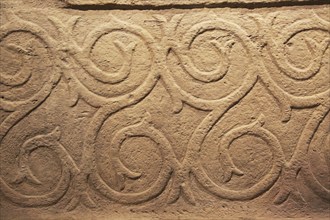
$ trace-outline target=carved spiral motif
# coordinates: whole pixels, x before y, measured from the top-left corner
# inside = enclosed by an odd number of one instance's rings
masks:
[[[213,40],[209,42],[215,49],[219,55],[220,61],[215,70],[209,71],[201,71],[194,63],[189,55],[189,50],[191,50],[195,40],[200,36],[207,32],[212,31],[222,30],[227,31],[231,34],[234,33],[232,27],[228,25],[228,22],[221,22],[223,25],[219,25],[220,21],[205,21],[207,22],[202,22],[195,25],[190,29],[187,32],[183,37],[184,41],[177,49],[173,50],[178,52],[177,53],[184,68],[187,73],[197,80],[207,83],[216,81],[220,80],[227,74],[229,67],[230,63],[229,59],[231,47],[234,45],[234,41],[229,40],[222,46],[217,40]]]
[[[272,43],[272,48],[271,52],[275,59],[274,59],[277,66],[281,71],[289,77],[296,80],[305,80],[309,79],[317,74],[320,70],[322,63],[323,55],[330,44],[330,38],[323,39],[320,43],[316,42],[312,39],[305,39],[306,43],[306,46],[309,46],[313,56],[313,58],[307,66],[306,68],[297,67],[289,61],[287,57],[285,56],[286,52],[286,48],[289,44],[289,42],[295,38],[298,38],[299,34],[310,31],[318,31],[328,32],[328,25],[320,23],[316,19],[312,20],[300,21],[288,26],[282,30],[281,34],[281,38],[276,42]],[[313,46],[310,44],[315,44],[315,48],[310,48]]]
[[[80,17],[73,17],[65,23],[54,17],[48,17],[58,31],[60,37],[55,39],[39,26],[12,15],[11,20],[0,28],[0,45],[9,58],[12,53],[20,54],[18,60],[4,62],[17,62],[23,65],[8,64],[12,69],[1,70],[1,108],[10,115],[1,122],[0,138],[1,142],[11,128],[19,124],[21,120],[44,102],[56,86],[60,79],[67,83],[73,107],[81,98],[96,109],[84,133],[81,162],[78,166],[60,142],[60,127],[56,128],[50,133],[33,137],[25,141],[21,148],[18,158],[19,173],[16,180],[20,183],[26,180],[36,184],[41,184],[29,167],[30,153],[39,148],[45,147],[53,151],[58,155],[62,165],[62,176],[54,190],[47,194],[39,196],[21,195],[0,177],[1,191],[14,203],[24,206],[47,206],[55,204],[65,197],[69,200],[69,210],[74,209],[80,202],[89,207],[96,207],[89,194],[91,188],[95,189],[108,199],[127,204],[138,204],[152,200],[164,192],[170,180],[169,193],[165,202],[170,203],[176,202],[182,193],[192,205],[197,203],[189,182],[192,175],[209,192],[217,197],[235,200],[246,200],[253,199],[269,190],[282,175],[284,180],[296,181],[300,169],[307,186],[323,199],[329,200],[329,190],[314,174],[305,154],[315,145],[322,145],[330,138],[317,135],[326,129],[323,122],[329,113],[329,90],[319,92],[315,95],[294,95],[282,88],[269,72],[274,70],[275,74],[282,73],[291,80],[302,82],[316,78],[323,67],[324,57],[329,48],[329,38],[326,37],[320,41],[307,40],[307,45],[315,58],[304,68],[295,66],[286,55],[288,45],[304,32],[317,31],[329,33],[328,22],[316,17],[295,22],[282,30],[279,38],[273,37],[273,31],[267,29],[267,21],[255,16],[269,54],[266,56],[251,39],[251,35],[238,25],[214,15],[209,15],[192,25],[183,36],[179,36],[180,23],[185,19],[183,15],[175,15],[168,21],[163,16],[156,16],[156,20],[163,22],[163,30],[165,35],[158,41],[146,29],[120,20],[113,16],[107,23],[98,26],[89,32],[80,46],[74,38],[73,29]],[[219,162],[226,170],[225,177],[227,181],[234,175],[244,175],[243,171],[237,168],[229,154],[229,149],[234,141],[248,134],[265,142],[272,152],[272,165],[270,171],[254,185],[244,190],[234,190],[218,184],[213,181],[201,164],[200,152],[202,144],[215,125],[238,103],[247,96],[257,83],[264,87],[275,99],[282,111],[284,122],[290,121],[291,108],[316,108],[299,139],[295,152],[290,160],[286,162],[280,142],[275,135],[265,128],[263,116],[249,124],[231,129],[222,138],[219,147]],[[108,185],[98,170],[96,162],[97,136],[107,120],[111,120],[113,115],[127,107],[137,104],[149,95],[160,80],[173,101],[173,111],[181,112],[184,103],[208,113],[190,136],[182,161],[178,160],[168,139],[154,125],[149,113],[140,123],[127,126],[116,132],[112,139],[109,147],[114,170],[124,184],[125,178],[138,179],[144,174],[131,171],[120,158],[119,153],[125,141],[137,137],[145,137],[156,143],[163,164],[155,181],[146,189],[139,192],[123,192]],[[212,68],[203,68],[203,59],[199,60],[194,57],[194,51],[206,49],[216,53],[216,62]],[[99,62],[103,49],[119,56],[120,64],[111,67],[111,62],[105,58]],[[284,185],[284,190],[279,192],[277,202],[284,202],[295,190]],[[34,62],[35,58],[43,61],[36,70],[28,68],[25,62]],[[178,68],[173,70],[166,64],[172,59],[178,61]],[[269,65],[269,60],[263,63],[261,58],[270,55],[275,64]],[[198,41],[203,41],[205,47],[196,47]],[[227,90],[227,85],[233,79],[240,80],[233,82]],[[238,54],[242,60],[231,59]],[[192,79],[186,83],[182,83],[187,77]],[[15,36],[16,42],[11,42],[11,36]],[[25,92],[24,86],[33,90]],[[30,86],[35,80],[39,85]],[[121,41],[113,39],[122,37]]]
[[[7,111],[14,111],[17,107],[33,101],[33,102],[37,103],[45,91],[49,90],[49,86],[53,86],[58,80],[59,76],[57,72],[56,62],[52,64],[51,59],[56,57],[55,52],[49,48],[49,45],[55,44],[45,30],[34,24],[23,20],[12,14],[8,17],[11,21],[0,28],[0,40],[2,56],[2,59],[10,59],[2,61],[0,76],[0,82],[2,86],[1,91],[1,107]],[[31,63],[35,63],[34,68],[31,68]],[[49,69],[52,73],[48,73]]]
[[[179,102],[183,101],[191,105],[204,110],[211,110],[222,104],[224,100],[228,99],[239,90],[243,87],[248,87],[253,85],[256,75],[252,63],[257,63],[260,61],[256,57],[256,50],[244,29],[235,24],[223,19],[216,17],[211,17],[205,21],[201,21],[194,25],[181,36],[171,34],[178,32],[180,22],[185,18],[181,15],[175,15],[166,28],[167,32],[167,45],[169,52],[172,52],[178,59],[181,66],[185,72],[195,80],[191,80],[187,81],[185,77],[180,75],[176,72],[166,73],[162,75],[165,82],[175,104],[174,110],[179,112],[182,106]],[[198,54],[194,45],[195,41],[197,41],[206,47],[199,48],[205,51],[215,51],[217,58],[212,70],[202,70],[197,66],[196,61],[203,58],[193,58],[190,54]],[[229,87],[227,82],[235,79],[240,81]],[[237,67],[243,64],[246,64],[244,71]],[[231,60],[232,56],[236,56],[236,60]],[[179,94],[181,101],[177,100]],[[206,57],[211,60],[214,57]],[[179,70],[170,70],[174,72]],[[214,89],[219,88],[219,91]]]
[[[72,45],[64,44],[63,50],[67,52],[78,64],[84,71],[79,74],[75,74],[67,73],[66,76],[72,88],[71,90],[77,93],[76,97],[80,97],[86,100],[90,104],[96,107],[100,107],[105,103],[113,102],[124,99],[132,99],[135,93],[139,93],[139,90],[149,86],[154,81],[156,68],[155,63],[159,62],[155,41],[151,35],[145,30],[138,26],[129,24],[116,18],[117,17],[111,16],[111,21],[96,27],[87,35],[81,47],[76,44],[74,39],[67,33],[70,27],[65,26],[62,22],[55,18],[51,18],[52,21]],[[122,58],[118,60],[122,67],[112,70],[105,59],[103,67],[93,60],[93,54],[96,47],[100,47],[100,51],[109,54],[107,50],[113,49],[112,54],[116,55],[117,50]],[[127,41],[113,40],[113,36],[115,36]],[[72,18],[72,23],[77,22],[80,17]],[[108,45],[114,45],[114,47],[108,47]],[[143,52],[144,56],[139,55]],[[118,56],[114,56],[113,59]],[[134,68],[139,67],[139,69]]]
[[[10,53],[15,53],[15,57],[20,63],[17,64],[17,68],[12,71],[10,68],[6,69],[6,62],[4,69],[1,70],[0,82],[2,87],[0,105],[2,110],[10,114],[1,122],[0,129],[0,142],[2,142],[11,129],[23,118],[42,103],[43,103],[59,80],[60,76],[58,72],[57,60],[54,50],[50,49],[51,46],[56,47],[56,42],[48,35],[46,31],[34,24],[23,20],[11,13],[8,17],[10,22],[0,28],[1,50],[7,53],[8,57],[12,57]],[[16,191],[0,176],[1,189],[5,196],[15,203],[24,206],[46,206],[54,204],[64,195],[70,182],[70,171],[64,167],[64,171],[56,188],[52,191],[45,195],[33,196],[22,194]],[[20,156],[19,154],[21,170],[15,182],[20,183],[26,179],[37,184],[42,184],[33,174],[27,164],[30,153],[37,148],[46,146],[54,151],[61,156],[63,156],[64,148],[57,150],[54,143],[57,139],[52,136],[57,132],[55,132],[47,136],[36,137],[26,141],[22,146]],[[34,64],[39,68],[33,69],[27,67],[27,62],[40,62],[40,58],[43,64]],[[12,41],[13,36],[18,40]],[[54,63],[50,62],[53,57]],[[28,90],[25,88],[33,88]],[[39,79],[42,79],[41,83]]]
[[[261,194],[270,188],[276,181],[280,173],[281,168],[285,161],[283,152],[280,144],[276,137],[270,132],[262,127],[264,123],[264,117],[262,114],[257,121],[245,126],[240,127],[232,130],[225,134],[221,141],[220,146],[220,155],[219,160],[224,166],[227,170],[225,174],[225,180],[228,182],[233,174],[238,175],[243,175],[244,173],[235,166],[229,154],[229,148],[233,141],[240,138],[245,135],[251,135],[255,137],[259,138],[266,142],[271,149],[273,153],[273,164],[271,169],[265,177],[261,181],[257,183],[252,187],[244,191],[239,191],[236,193],[232,193],[237,195],[237,197],[241,199],[254,198]]]
[[[267,52],[271,59],[265,58],[264,61],[269,72],[274,73],[269,76],[273,82],[272,83],[288,98],[285,99],[291,99],[295,106],[306,106],[306,102],[312,105],[319,104],[318,98],[328,96],[329,90],[326,80],[328,76],[329,68],[328,61],[330,41],[329,28],[330,23],[315,15],[309,18],[296,21],[280,30],[276,35],[274,30],[270,29],[267,30],[267,26],[276,18],[276,13],[266,21],[261,21],[262,31],[265,37]],[[306,88],[302,91],[298,87]]]
[[[112,189],[103,181],[101,177],[97,175],[93,175],[94,183],[101,192],[101,193],[110,198],[122,203],[128,203],[135,204],[150,200],[160,194],[164,189],[170,177],[171,172],[175,167],[173,166],[178,166],[178,162],[168,140],[164,137],[162,133],[153,127],[149,114],[147,114],[143,121],[138,124],[127,127],[116,133],[111,142],[111,153],[113,160],[114,168],[118,174],[133,179],[139,178],[141,174],[130,171],[122,162],[119,157],[119,154],[121,146],[127,139],[137,137],[146,137],[155,142],[161,153],[163,161],[163,164],[157,178],[151,186],[144,191],[135,193],[125,193],[116,191]]]
[[[62,172],[61,177],[54,190],[44,195],[33,196],[21,194],[15,191],[2,179],[0,179],[1,183],[1,188],[5,196],[15,203],[24,206],[28,207],[39,206],[47,206],[52,205],[59,201],[63,196],[66,192],[70,184],[70,176],[78,171],[78,169],[66,150],[58,141],[60,138],[60,132],[59,128],[55,128],[52,132],[46,135],[40,135],[30,139],[25,142],[20,150],[20,153],[18,157],[19,161],[19,172],[15,180],[16,184],[19,184],[26,180],[31,182],[31,183],[39,185],[43,183],[34,175],[29,166],[29,162],[30,154],[37,149],[42,147],[46,147],[50,149],[56,153],[58,157],[62,162]]]

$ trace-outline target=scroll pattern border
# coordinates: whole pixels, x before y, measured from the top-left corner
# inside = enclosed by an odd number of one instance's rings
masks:
[[[61,78],[68,79],[73,105],[81,98],[90,105],[98,109],[92,119],[85,134],[81,164],[77,165],[60,142],[61,128],[57,126],[51,133],[34,137],[24,142],[19,155],[19,172],[16,183],[28,180],[35,184],[41,184],[30,169],[28,163],[30,153],[41,146],[49,148],[57,154],[62,164],[62,174],[56,188],[47,194],[35,196],[25,195],[16,191],[0,176],[1,191],[9,200],[20,206],[30,207],[51,206],[67,197],[67,209],[72,210],[80,203],[92,208],[97,206],[88,194],[91,185],[106,198],[124,204],[138,204],[152,200],[162,193],[172,178],[169,195],[164,202],[173,203],[183,194],[192,205],[197,202],[190,186],[190,179],[192,174],[205,189],[216,197],[241,201],[253,199],[261,195],[274,186],[277,181],[282,181],[281,188],[274,202],[280,204],[286,201],[289,196],[299,194],[296,188],[286,183],[296,180],[296,176],[301,172],[307,185],[316,194],[327,201],[330,201],[330,190],[321,184],[312,172],[306,156],[312,139],[323,120],[329,112],[330,104],[329,100],[330,90],[311,96],[295,96],[285,91],[272,79],[270,71],[265,67],[259,50],[256,43],[252,42],[246,30],[236,24],[212,14],[212,19],[193,25],[185,34],[181,43],[173,36],[184,15],[175,15],[169,20],[160,15],[154,17],[163,23],[164,36],[159,42],[146,30],[139,26],[125,22],[111,15],[110,21],[97,27],[88,34],[82,46],[79,46],[72,36],[72,29],[80,18],[75,16],[65,23],[54,17],[48,18],[56,28],[61,38],[56,38],[38,25],[20,18],[11,12],[8,16],[9,22],[0,27],[0,41],[17,32],[25,32],[37,37],[46,45],[53,62],[52,71],[47,82],[29,99],[18,101],[12,101],[2,98],[0,107],[11,114],[1,123],[0,134],[1,142],[12,128],[39,106],[49,97]],[[187,151],[181,163],[176,157],[170,143],[162,133],[154,127],[149,112],[140,123],[125,128],[116,133],[110,147],[115,169],[119,176],[134,179],[139,178],[141,174],[129,170],[118,157],[122,143],[127,139],[136,136],[145,136],[155,141],[162,155],[163,163],[159,176],[147,190],[136,193],[126,193],[115,190],[105,183],[98,173],[95,162],[96,138],[105,121],[118,112],[143,100],[153,89],[158,81],[163,81],[172,99],[175,112],[181,112],[184,103],[201,110],[208,110],[208,114],[196,128],[187,145]],[[263,83],[278,102],[281,108],[283,122],[289,122],[292,108],[316,108],[300,136],[295,152],[290,160],[286,160],[280,143],[276,136],[265,128],[263,114],[255,122],[232,129],[223,137],[219,146],[219,162],[227,169],[225,177],[227,181],[234,175],[244,175],[233,163],[228,150],[232,142],[245,134],[252,134],[265,141],[273,153],[273,164],[268,174],[250,188],[242,190],[233,190],[219,185],[212,181],[201,164],[199,153],[206,136],[225,114],[249,93],[258,81]],[[89,57],[90,50],[98,39],[105,34],[123,30],[127,33],[142,40],[153,58],[148,74],[142,84],[137,86],[134,91],[115,97],[105,97],[89,89],[74,72],[70,71],[71,64],[63,61],[72,59],[88,74],[99,82],[110,86],[124,82],[131,73],[132,55],[136,44],[124,45],[118,41],[114,43],[124,58],[122,68],[116,73],[109,74],[96,66]],[[273,59],[277,70],[294,80],[300,81],[309,80],[320,71],[325,52],[329,48],[330,36],[316,45],[315,58],[306,69],[299,69],[289,64],[283,54],[285,44],[298,33],[311,30],[318,30],[329,34],[329,23],[315,14],[307,19],[297,21],[282,31],[281,42],[275,42],[268,24],[273,17],[263,18],[257,15],[250,16],[259,24],[262,39]],[[227,74],[230,63],[228,56],[235,42],[239,42],[249,56],[249,63],[254,63],[244,69],[245,77],[242,84],[230,94],[220,99],[208,100],[197,97],[181,88],[167,67],[167,57],[170,51],[178,57],[181,67],[189,76],[202,83],[218,82]],[[223,56],[223,60],[216,69],[210,72],[204,72],[197,68],[189,56],[189,50],[194,39],[200,34],[215,30],[228,32],[233,39],[222,45],[215,41],[209,43]],[[21,72],[12,76],[1,73],[0,82],[7,86],[16,86],[26,83],[33,73]],[[10,45],[11,50],[22,52],[20,48]]]

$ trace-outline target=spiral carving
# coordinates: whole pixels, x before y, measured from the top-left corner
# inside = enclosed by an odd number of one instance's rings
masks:
[[[17,155],[18,174],[13,184],[42,184],[29,166],[31,152],[46,147],[58,156],[62,169],[60,179],[49,193],[33,196],[20,193],[1,177],[1,190],[8,199],[20,206],[50,206],[63,201],[69,211],[81,204],[94,209],[97,205],[90,192],[96,192],[107,199],[124,204],[140,204],[155,200],[161,195],[160,202],[166,204],[175,202],[182,196],[191,204],[198,203],[197,193],[193,191],[192,178],[197,181],[200,188],[215,197],[233,200],[252,200],[281,185],[274,199],[276,204],[281,204],[298,191],[288,183],[298,181],[297,176],[301,174],[306,185],[319,197],[328,203],[330,193],[323,179],[319,178],[308,158],[313,156],[311,149],[318,145],[328,160],[328,135],[324,135],[328,128],[325,121],[329,114],[329,89],[324,87],[311,94],[293,90],[294,83],[307,83],[325,72],[325,57],[329,52],[329,23],[316,15],[306,19],[296,21],[279,31],[268,27],[277,18],[275,13],[265,18],[257,15],[248,16],[259,28],[252,34],[242,26],[213,14],[201,13],[200,18],[187,28],[189,16],[178,14],[169,19],[160,15],[153,16],[153,22],[161,23],[162,36],[153,36],[149,30],[111,15],[105,23],[93,27],[82,40],[77,40],[73,30],[84,17],[72,17],[66,22],[49,15],[48,21],[56,28],[57,37],[35,24],[10,13],[7,23],[0,27],[0,45],[6,56],[3,61],[9,68],[1,68],[1,108],[8,116],[1,121],[0,140],[3,144],[13,128],[21,125],[23,119],[37,109],[63,85],[67,87],[71,109],[84,104],[93,111],[82,135],[81,156],[77,161],[70,156],[69,146],[62,145],[61,125],[54,125],[51,132],[24,139]],[[202,147],[209,136],[224,119],[243,104],[256,89],[269,95],[280,111],[281,118],[273,123],[290,123],[292,112],[298,109],[314,109],[303,130],[291,158],[286,158],[283,143],[269,127],[265,114],[261,113],[259,118],[235,125],[219,135],[219,143],[217,147],[217,162],[224,170],[224,181],[222,185],[213,180],[201,162]],[[171,102],[171,114],[181,114],[185,105],[206,114],[190,135],[180,159],[173,139],[163,132],[167,129],[157,126],[152,111],[147,110],[137,123],[130,122],[118,129],[117,124],[123,123],[112,119],[122,111],[131,111],[144,107],[134,107],[143,102],[149,102],[155,88],[165,90]],[[233,142],[245,136],[251,136],[264,142],[272,154],[270,170],[252,186],[244,189],[235,189],[225,186],[234,175],[240,177],[246,175],[234,162],[229,152]],[[123,189],[127,180],[138,182],[143,173],[131,171],[120,157],[121,148],[126,141],[136,137],[143,137],[154,142],[160,156],[162,167],[153,182],[143,191],[126,193]],[[107,183],[97,166],[97,141],[100,131],[106,127],[109,120],[114,133],[108,145],[110,162],[120,187],[116,188]],[[303,68],[290,59],[288,49],[300,36],[306,44],[298,46],[309,50],[313,59]],[[97,63],[93,56],[99,56],[97,47],[103,48],[121,62],[110,68],[112,60],[105,59]],[[197,50],[207,50],[217,56],[206,57],[214,61],[214,65],[203,68],[206,59],[195,56]],[[281,84],[282,76],[294,82],[288,86]],[[312,32],[320,33],[311,39],[304,34]],[[40,65],[25,65],[37,60]],[[168,65],[172,62],[178,62],[175,67]],[[259,34],[259,38],[254,38],[253,34]],[[5,60],[12,55],[15,59]],[[84,118],[89,113],[83,112]]]

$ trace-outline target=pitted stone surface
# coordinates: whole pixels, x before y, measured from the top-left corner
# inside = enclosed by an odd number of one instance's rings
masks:
[[[5,1],[1,4],[0,55],[0,118],[1,164],[0,175],[0,219],[243,219],[300,218],[327,219],[329,215],[330,187],[330,136],[329,91],[330,21],[328,5],[314,5],[248,9],[238,8],[210,8],[155,10],[101,10],[80,10],[66,7],[63,2],[53,0]]]

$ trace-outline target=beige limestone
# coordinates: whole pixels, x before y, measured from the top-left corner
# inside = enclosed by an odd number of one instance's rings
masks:
[[[61,0],[69,4],[74,5],[103,5],[107,4],[118,5],[142,5],[159,6],[182,5],[192,5],[201,4],[205,5],[224,4],[245,4],[266,3],[264,4],[273,3],[278,3],[289,2],[294,3],[305,2],[309,2],[313,3],[318,1],[312,0]]]
[[[329,68],[330,43],[329,28],[329,6],[324,4],[268,7],[264,5],[249,9],[234,7],[140,10],[111,10],[107,8],[78,9],[67,7],[66,3],[55,0],[6,0],[1,2],[0,55],[0,124],[1,155],[0,184],[0,219],[245,219],[298,218],[328,219],[330,199]]]

